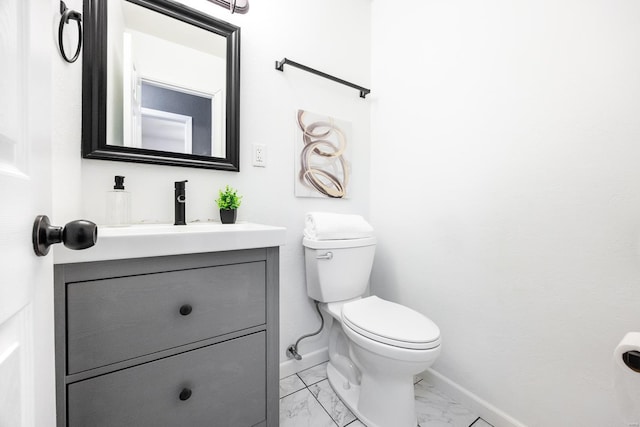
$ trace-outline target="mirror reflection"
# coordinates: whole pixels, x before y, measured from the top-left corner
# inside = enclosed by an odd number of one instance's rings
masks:
[[[84,158],[239,171],[239,118],[240,28],[171,0],[84,0],[83,84],[82,133],[82,154]]]
[[[107,114],[108,144],[121,146],[225,158],[224,130],[226,70],[226,37],[169,17],[125,0],[109,1],[108,18],[107,58],[108,70],[108,98],[111,102]]]

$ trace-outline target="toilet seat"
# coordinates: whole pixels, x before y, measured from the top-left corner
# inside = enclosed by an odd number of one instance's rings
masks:
[[[420,313],[402,305],[387,301],[375,296],[372,296],[344,304],[342,308],[342,316],[343,325],[349,328],[353,331],[370,339],[385,344],[406,349],[425,350],[432,349],[440,345],[440,331],[436,324]]]

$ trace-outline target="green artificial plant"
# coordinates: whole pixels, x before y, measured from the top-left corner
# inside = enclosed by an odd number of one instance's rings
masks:
[[[220,210],[230,210],[237,209],[241,204],[242,196],[238,195],[236,190],[231,187],[227,185],[224,190],[219,190],[219,197],[216,202]]]

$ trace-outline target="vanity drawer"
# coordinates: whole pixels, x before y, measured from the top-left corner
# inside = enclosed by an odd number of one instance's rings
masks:
[[[263,422],[266,416],[265,387],[265,358],[266,344],[264,331],[224,342],[72,384],[68,386],[68,427],[145,426],[211,426],[248,427]]]
[[[265,262],[256,262],[201,268],[91,281],[68,283],[66,295],[67,319],[67,373],[71,374],[125,360],[265,323]]]

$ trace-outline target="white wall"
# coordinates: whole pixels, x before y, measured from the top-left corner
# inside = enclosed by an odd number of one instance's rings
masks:
[[[285,360],[284,351],[298,336],[316,329],[318,320],[306,295],[301,239],[304,213],[310,210],[328,210],[368,215],[369,193],[370,103],[358,97],[357,91],[289,67],[282,73],[274,69],[275,61],[286,57],[365,86],[370,83],[370,0],[326,0],[321,2],[293,0],[254,1],[248,15],[230,15],[228,11],[204,1],[189,0],[188,4],[241,27],[241,173],[80,159],[81,106],[81,66],[79,62],[72,65],[58,64],[53,77],[56,83],[54,116],[57,127],[54,137],[54,186],[54,223],[62,223],[80,217],[104,222],[106,192],[113,187],[113,175],[124,175],[127,189],[132,192],[133,207],[132,216],[135,222],[173,222],[173,181],[187,179],[187,221],[219,219],[214,202],[218,189],[228,184],[236,187],[244,197],[238,219],[287,227],[287,245],[281,248],[281,357]],[[354,138],[352,196],[350,200],[302,199],[294,197],[294,148],[295,113],[298,107],[352,121]],[[253,143],[267,144],[267,168],[251,167],[251,147]],[[302,354],[326,347],[326,336],[301,343]],[[67,2],[70,7],[80,8],[82,2]]]
[[[129,31],[132,37],[132,43],[136,68],[141,78],[210,94],[226,89],[225,78],[226,69],[224,59],[214,55],[167,40],[136,31]],[[191,64],[186,68],[184,64]]]
[[[640,30],[640,3],[626,0],[409,1],[402,7],[389,0],[372,2],[372,86],[373,90],[371,212],[380,239],[372,287],[379,294],[420,310],[441,326],[444,349],[434,369],[529,426],[619,426],[612,385],[611,354],[626,331],[639,329],[640,261],[638,250],[640,226]]]

